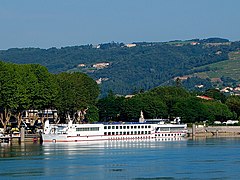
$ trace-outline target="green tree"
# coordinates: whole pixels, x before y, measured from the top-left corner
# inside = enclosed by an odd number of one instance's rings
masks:
[[[168,117],[170,117],[171,118],[176,116],[176,114],[174,114],[173,109],[174,105],[178,102],[185,98],[186,98],[190,97],[190,93],[183,88],[181,87],[169,86],[165,86],[167,87],[158,87],[151,90],[148,92],[152,95],[151,96],[161,99],[167,105],[167,109]]]
[[[222,102],[223,104],[226,100],[226,96],[221,92],[219,91],[221,90],[215,89],[210,89],[208,90],[203,94],[210,97],[216,100],[218,100]]]
[[[72,116],[76,113],[80,111],[81,111],[82,116],[86,110],[92,105],[95,106],[97,97],[98,97],[99,93],[99,88],[95,81],[86,75],[82,73],[61,73],[57,75],[56,74],[57,81],[59,85],[60,88],[59,99],[57,106],[61,114],[66,117],[67,114],[70,114]]]
[[[0,103],[1,111],[0,118],[5,132],[8,123],[9,123],[10,118],[14,112],[14,109],[18,108],[19,99],[22,95],[20,94],[23,93],[21,82],[19,82],[19,74],[16,68],[16,65],[13,64],[0,62]]]
[[[120,97],[115,95],[111,92],[109,92],[108,96],[104,98],[100,99],[99,100],[97,104],[98,110],[99,108],[99,112],[100,120],[103,121],[119,121],[120,116],[124,102],[125,98],[124,97]]]
[[[240,97],[238,96],[229,96],[226,101],[226,105],[230,108],[229,109],[237,114],[237,118],[239,118],[240,116]]]
[[[90,105],[88,108],[86,116],[86,119],[90,122],[98,122],[99,120],[99,114],[98,110],[96,106]]]
[[[137,96],[137,97],[141,103],[143,105],[142,110],[144,114],[144,118],[148,119],[159,118],[167,117],[168,116],[167,111],[167,105],[158,97],[152,96],[148,94],[141,94]]]
[[[206,108],[198,98],[194,97],[188,97],[188,98],[178,101],[173,107],[173,111],[175,116],[177,117],[177,116],[181,117],[182,121],[186,123],[193,123],[201,121],[207,120],[206,117]]]
[[[208,120],[212,123],[214,123],[212,122],[216,120],[219,121],[223,121],[233,117],[235,115],[229,110],[228,106],[220,102],[214,101],[205,101],[204,104],[207,108],[208,114]]]
[[[138,120],[140,116],[140,114],[143,109],[144,105],[142,101],[137,97],[136,98],[135,96],[131,98],[125,99],[124,104],[122,110],[121,117],[126,121],[138,121]]]

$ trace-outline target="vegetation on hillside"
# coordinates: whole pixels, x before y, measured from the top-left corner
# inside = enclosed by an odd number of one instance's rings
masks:
[[[195,39],[187,41],[175,41],[163,43],[149,43],[143,42],[137,43],[133,43],[133,46],[127,46],[122,43],[117,43],[113,42],[96,46],[90,45],[58,48],[43,49],[35,48],[11,49],[4,51],[0,51],[0,59],[11,62],[22,64],[36,63],[47,67],[51,73],[58,73],[67,71],[71,71],[83,72],[87,74],[95,80],[102,80],[100,85],[102,97],[108,93],[111,89],[115,94],[131,94],[141,91],[145,91],[158,86],[167,81],[177,76],[182,76],[190,73],[204,71],[200,69],[191,70],[196,67],[211,64],[229,59],[228,54],[240,48],[240,42],[229,42],[228,40],[219,38],[210,38],[203,40]],[[109,63],[109,65],[101,68],[96,67],[93,65],[102,62]]]

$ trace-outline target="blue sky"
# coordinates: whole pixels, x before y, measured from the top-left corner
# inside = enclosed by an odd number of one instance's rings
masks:
[[[5,49],[17,47],[36,47],[45,48],[104,43],[113,41],[126,43],[148,41],[161,42],[173,40],[181,40],[197,38],[220,37],[229,39],[233,41],[240,40],[240,0],[0,0],[0,49]]]

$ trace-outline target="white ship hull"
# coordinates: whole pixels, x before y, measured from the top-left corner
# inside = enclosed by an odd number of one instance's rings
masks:
[[[158,124],[138,123],[130,124],[132,123],[112,124],[71,124],[73,123],[65,124],[49,124],[45,123],[44,133],[42,134],[42,138],[43,142],[78,142],[97,141],[112,140],[110,141],[117,140],[129,140],[160,139],[175,139],[185,137],[187,133],[187,126],[178,124]]]

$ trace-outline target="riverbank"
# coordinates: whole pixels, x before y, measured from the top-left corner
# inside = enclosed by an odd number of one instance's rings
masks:
[[[41,138],[40,134],[36,133],[38,134],[24,134],[24,135],[22,138],[20,134],[16,135],[8,135],[0,137],[0,143],[14,143],[29,142],[41,142]]]
[[[190,128],[189,126],[188,130],[188,134],[190,137],[193,136],[199,137],[208,136],[240,136],[240,126],[195,126],[195,129],[193,125],[193,127]]]

